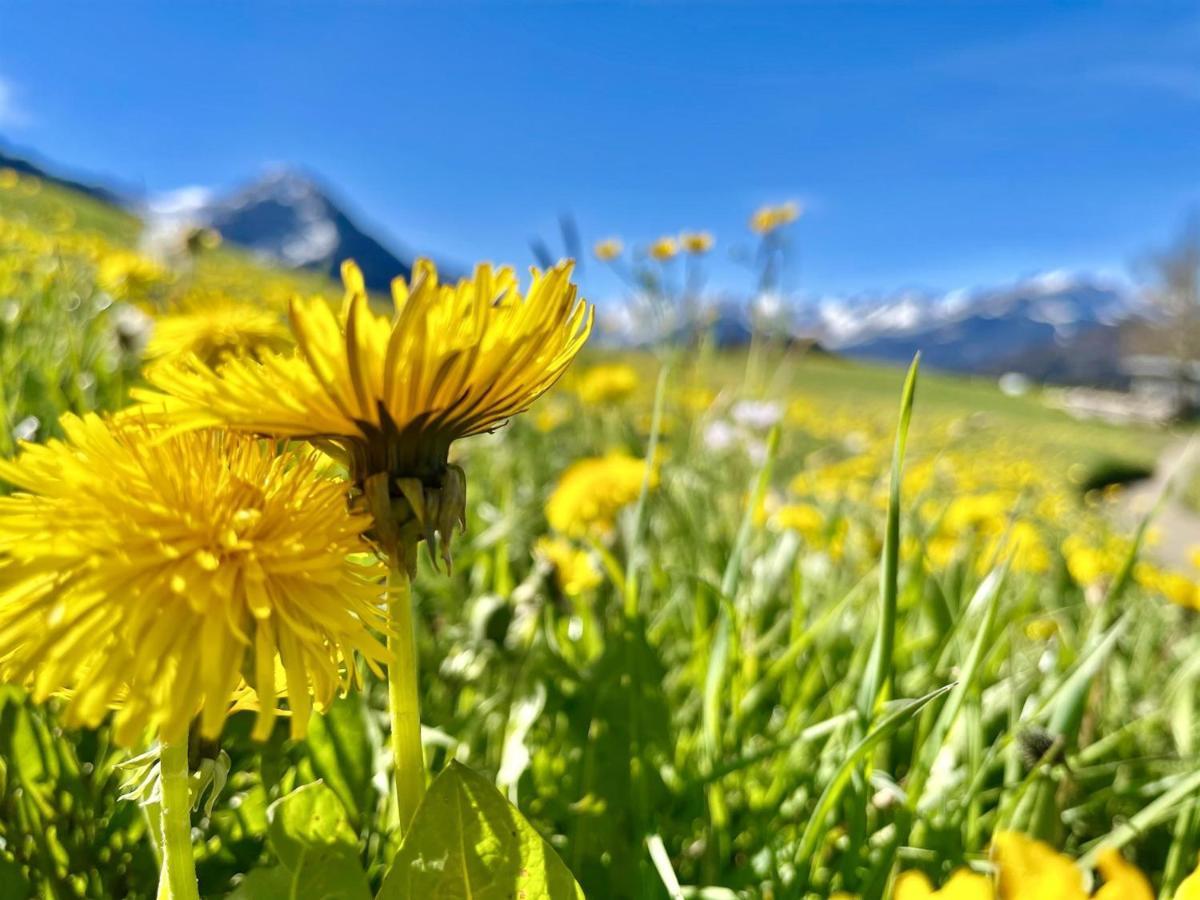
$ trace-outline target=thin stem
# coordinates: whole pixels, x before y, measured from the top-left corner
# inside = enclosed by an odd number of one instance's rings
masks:
[[[190,804],[187,739],[178,744],[162,743],[160,750],[161,805],[163,863],[163,879],[167,883],[169,900],[199,900],[191,839]],[[160,885],[159,897],[164,896]]]
[[[401,834],[406,833],[425,792],[425,772],[420,721],[416,641],[410,584],[402,559],[392,559],[390,565],[388,582],[389,590],[388,610],[389,618],[388,646],[393,658],[388,670],[389,707],[394,773]]]

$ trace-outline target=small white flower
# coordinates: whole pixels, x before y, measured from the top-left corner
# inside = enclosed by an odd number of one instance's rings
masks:
[[[746,401],[737,402],[731,412],[732,417],[737,424],[747,428],[762,430],[768,429],[776,424],[781,420],[783,413],[783,408],[781,404],[773,401]]]
[[[715,452],[724,452],[738,442],[739,436],[736,428],[724,420],[717,420],[708,424],[704,431],[703,437],[706,447]]]

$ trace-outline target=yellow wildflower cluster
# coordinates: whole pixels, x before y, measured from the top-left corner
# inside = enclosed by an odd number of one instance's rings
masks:
[[[954,872],[940,889],[936,889],[922,872],[905,872],[897,878],[892,900],[1086,900],[1090,896],[1098,900],[1153,900],[1156,895],[1145,875],[1113,848],[1100,854],[1096,865],[1103,883],[1092,895],[1086,890],[1084,873],[1073,860],[1044,843],[1015,832],[997,833],[993,841],[993,855],[997,876],[995,889],[990,876],[964,869]],[[1200,873],[1186,880],[1176,895],[1177,900],[1196,896],[1200,886]]]

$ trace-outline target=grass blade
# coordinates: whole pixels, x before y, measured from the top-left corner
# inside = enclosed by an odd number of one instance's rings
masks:
[[[880,617],[872,651],[859,694],[857,707],[863,723],[870,721],[881,692],[891,678],[897,613],[899,542],[900,486],[903,463],[914,398],[920,359],[919,352],[908,370],[903,389],[890,478],[890,487],[880,580]]]

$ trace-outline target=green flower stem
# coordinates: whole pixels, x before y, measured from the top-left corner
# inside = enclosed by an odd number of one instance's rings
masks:
[[[190,802],[187,741],[176,744],[162,743],[160,750],[161,806],[163,865],[162,879],[167,884],[169,900],[199,900],[191,839]],[[160,884],[159,897],[164,896]]]
[[[392,558],[389,571],[389,623],[388,648],[393,658],[388,670],[389,706],[394,773],[401,834],[405,834],[425,793],[425,768],[420,723],[417,652],[410,583],[402,559]]]

